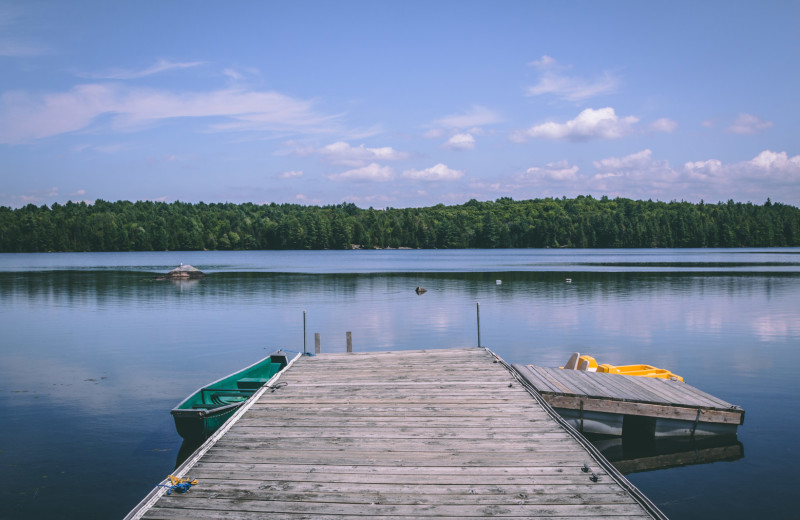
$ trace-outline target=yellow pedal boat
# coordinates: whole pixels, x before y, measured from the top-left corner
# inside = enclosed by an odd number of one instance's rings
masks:
[[[569,359],[565,366],[559,368],[566,369],[583,370],[581,371],[607,373],[643,377],[677,380],[683,382],[683,378],[675,374],[668,370],[657,368],[653,366],[643,364],[616,366],[608,364],[598,364],[596,360],[591,356],[574,353]]]

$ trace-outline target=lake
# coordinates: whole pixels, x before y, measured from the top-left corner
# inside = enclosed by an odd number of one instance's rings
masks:
[[[795,469],[798,465],[800,333],[800,248],[772,249],[612,250],[446,250],[0,254],[0,414],[5,422],[0,434],[0,518],[121,518],[159,481],[174,469],[182,444],[168,411],[194,389],[253,362],[279,348],[303,351],[303,313],[306,312],[308,349],[313,349],[313,333],[320,332],[323,352],[344,352],[346,331],[351,331],[356,352],[473,346],[477,344],[476,304],[480,302],[481,342],[508,362],[559,366],[576,350],[611,364],[646,363],[672,370],[692,385],[746,409],[746,420],[735,439],[725,439],[720,447],[688,442],[680,446],[616,446],[607,451],[612,457],[677,452],[712,456],[682,457],[660,469],[630,473],[627,477],[672,518],[710,518],[795,517]],[[180,263],[191,264],[209,274],[203,280],[178,283],[154,279]],[[428,290],[420,296],[413,291],[418,285]]]

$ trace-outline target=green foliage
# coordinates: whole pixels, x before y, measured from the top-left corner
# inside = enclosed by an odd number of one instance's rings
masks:
[[[574,199],[542,199],[517,201],[507,198],[484,202],[473,199],[462,205],[399,209],[361,209],[350,203],[319,207],[290,204],[170,203],[96,200],[94,204],[68,202],[38,207],[31,204],[18,209],[0,207],[0,252],[200,250],[205,249],[348,249],[356,245],[366,248],[529,248],[562,247],[587,248],[750,247],[800,246],[800,209],[769,200],[763,205],[730,201],[719,204],[640,201],[580,196]]]

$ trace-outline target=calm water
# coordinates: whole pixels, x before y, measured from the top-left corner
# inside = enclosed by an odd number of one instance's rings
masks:
[[[278,348],[303,350],[303,310],[307,311],[309,345],[313,345],[313,332],[321,332],[323,352],[345,351],[345,331],[352,331],[355,351],[476,346],[476,302],[480,302],[482,342],[508,361],[557,366],[576,350],[614,364],[645,362],[671,369],[693,385],[746,409],[747,415],[736,440],[725,440],[722,460],[629,474],[628,478],[673,518],[793,518],[800,423],[797,374],[800,363],[800,248],[758,250],[533,250],[15,254],[0,255],[0,415],[5,421],[0,433],[0,518],[120,518],[173,469],[181,444],[168,410],[194,389],[256,360]],[[191,264],[211,274],[201,281],[177,284],[152,279],[181,262]],[[702,444],[657,448],[690,453],[719,453]],[[418,284],[429,290],[421,297],[413,292]]]

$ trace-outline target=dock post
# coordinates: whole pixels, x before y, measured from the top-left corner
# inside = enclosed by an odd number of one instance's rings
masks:
[[[319,354],[321,351],[321,346],[320,333],[315,333],[315,354]]]
[[[351,353],[353,352],[352,347],[352,332],[347,330],[346,335],[347,352]]]
[[[306,326],[306,312],[304,309],[303,314],[303,349],[304,347],[303,353],[305,354],[307,353],[306,342],[307,337]]]
[[[476,302],[477,312],[477,328],[478,346],[480,349],[481,345],[480,322],[480,306],[479,302]]]

